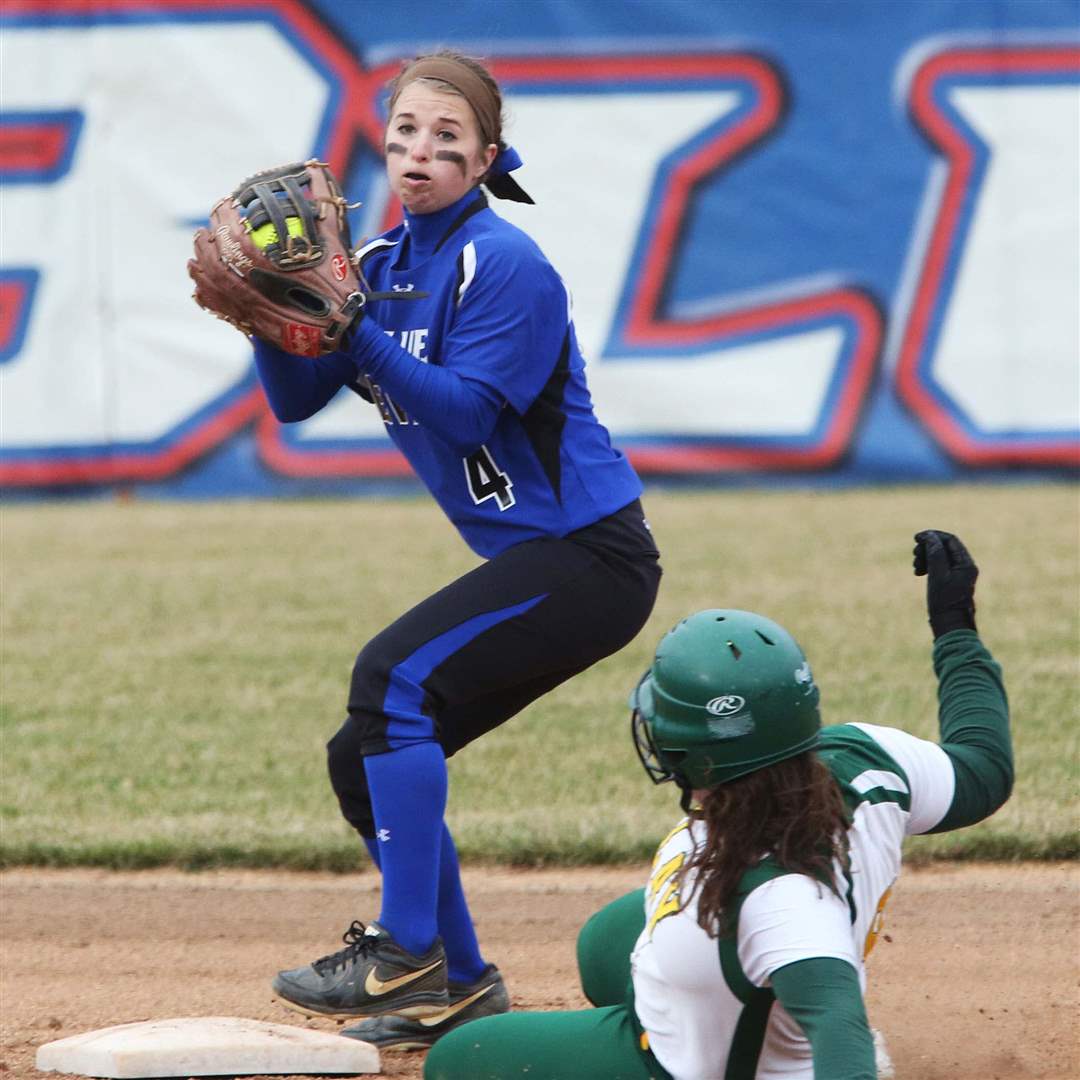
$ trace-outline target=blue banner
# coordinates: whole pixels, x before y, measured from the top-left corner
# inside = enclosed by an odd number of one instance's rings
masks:
[[[8,493],[114,490],[185,496],[353,492],[412,484],[373,407],[346,393],[309,421],[283,427],[268,414],[244,338],[195,306],[185,268],[193,232],[215,200],[257,169],[314,156],[329,162],[354,200],[353,236],[372,236],[400,219],[384,180],[381,152],[386,83],[404,58],[445,45],[487,59],[504,89],[508,137],[526,162],[516,175],[537,204],[495,206],[537,239],[568,285],[598,413],[644,475],[685,480],[862,483],[1073,474],[1080,463],[1080,1],[970,0],[894,3],[787,0],[510,0],[401,4],[375,0],[6,0],[1,17],[0,482]]]

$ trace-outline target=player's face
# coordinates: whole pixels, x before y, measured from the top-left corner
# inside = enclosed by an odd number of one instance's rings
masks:
[[[434,213],[456,201],[477,184],[489,167],[497,152],[495,144],[482,145],[473,110],[463,97],[441,92],[417,81],[406,87],[395,102],[385,136],[386,166],[391,188],[410,212],[420,214]]]

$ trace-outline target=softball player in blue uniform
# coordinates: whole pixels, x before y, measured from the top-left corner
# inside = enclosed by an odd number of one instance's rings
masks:
[[[347,1032],[385,1047],[426,1045],[462,1021],[510,1007],[499,972],[481,956],[461,885],[453,840],[442,819],[448,794],[445,758],[562,682],[630,642],[651,613],[660,577],[658,555],[640,506],[641,481],[594,416],[564,284],[530,237],[493,214],[479,185],[502,197],[531,201],[508,175],[521,161],[501,139],[501,99],[497,85],[481,64],[442,52],[407,64],[393,85],[385,147],[389,182],[405,207],[405,223],[368,243],[359,254],[360,271],[370,290],[411,297],[408,302],[372,301],[343,351],[315,359],[298,358],[257,341],[256,366],[272,407],[281,421],[302,421],[346,386],[378,406],[389,434],[469,545],[488,561],[409,611],[363,648],[354,667],[346,723],[329,743],[329,772],[345,818],[359,831],[383,875],[382,906],[377,922],[351,924],[341,951],[276,977],[273,990],[286,1003],[314,1015],[372,1018]]]

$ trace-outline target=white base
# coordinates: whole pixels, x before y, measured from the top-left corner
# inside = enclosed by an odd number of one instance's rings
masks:
[[[108,1078],[136,1078],[294,1074],[367,1074],[380,1072],[379,1053],[371,1044],[315,1030],[239,1018],[199,1017],[136,1022],[92,1031],[47,1043],[37,1050],[36,1065],[39,1070]]]
[[[895,1069],[887,1048],[884,1036],[876,1027],[872,1032],[874,1043],[876,1068],[879,1080],[895,1080]]]

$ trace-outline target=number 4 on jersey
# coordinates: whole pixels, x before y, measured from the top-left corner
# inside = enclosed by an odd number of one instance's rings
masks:
[[[512,492],[513,484],[509,476],[498,467],[486,446],[481,446],[478,451],[464,459],[466,478],[470,494],[474,502],[478,505],[494,497],[501,512],[515,505],[515,498]]]

